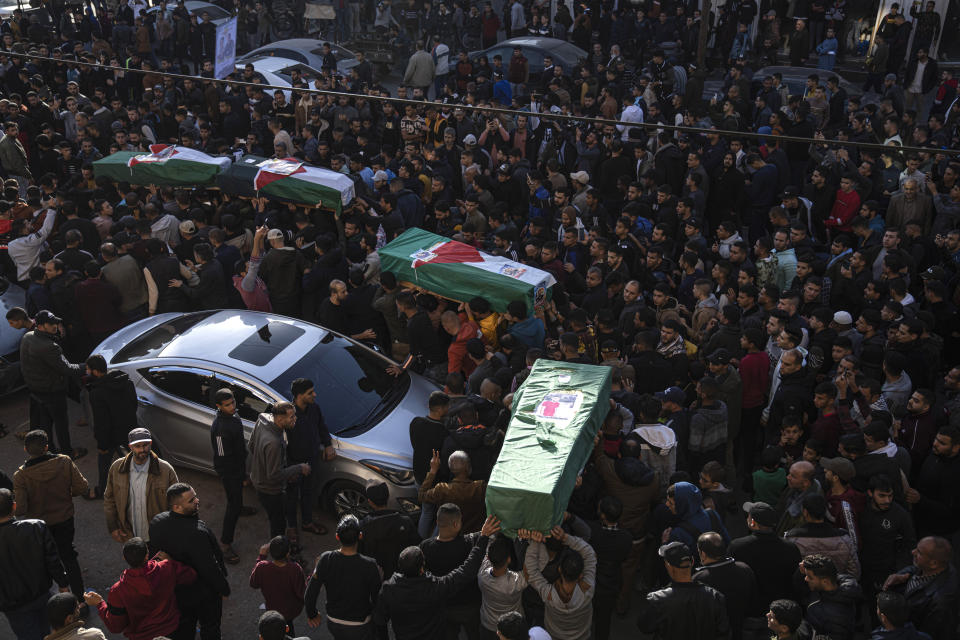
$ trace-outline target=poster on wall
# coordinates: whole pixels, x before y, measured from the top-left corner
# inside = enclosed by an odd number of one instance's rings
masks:
[[[233,71],[235,66],[236,50],[237,22],[237,18],[234,17],[229,20],[217,26],[216,33],[216,43],[215,74],[216,78],[221,79],[225,77]]]

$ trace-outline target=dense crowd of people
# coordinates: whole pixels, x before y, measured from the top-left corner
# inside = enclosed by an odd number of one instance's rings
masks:
[[[28,458],[0,487],[0,606],[18,640],[105,637],[89,621],[132,639],[220,638],[228,569],[254,550],[233,547],[238,518],[258,512],[243,502],[244,486],[252,487],[268,524],[249,579],[267,603],[257,633],[271,640],[324,624],[335,639],[469,638],[607,640],[617,615],[653,638],[948,640],[957,631],[960,461],[960,172],[957,81],[932,55],[943,25],[932,1],[903,13],[895,3],[865,47],[875,9],[822,0],[723,3],[704,22],[697,2],[589,3],[551,13],[543,3],[336,2],[336,33],[343,38],[371,23],[395,50],[402,84],[391,96],[364,55],[343,75],[328,44],[320,77],[292,76],[290,95],[236,82],[264,83],[251,63],[222,82],[214,79],[215,28],[208,13],[132,0],[74,8],[49,2],[52,28],[18,8],[0,26],[3,269],[6,279],[25,290],[25,306],[7,312],[9,326],[25,330],[18,363],[4,361],[0,381],[9,389],[22,377],[30,398],[30,431],[19,434]],[[293,380],[290,398],[261,414],[248,444],[229,388],[216,392],[210,445],[228,505],[219,535],[199,518],[198,494],[152,449],[151,425],[138,427],[134,384],[91,350],[115,330],[157,313],[231,308],[270,312],[312,321],[381,350],[395,361],[390,374],[421,374],[439,386],[409,428],[420,520],[391,508],[388,484],[366,486],[366,513],[339,519],[336,549],[305,559],[299,533],[327,534],[314,517],[317,478],[337,453],[309,379]],[[509,425],[512,396],[539,358],[612,368],[610,409],[558,527],[506,536],[484,504],[486,485]],[[117,151],[148,150],[151,144],[174,144],[213,154],[289,158],[349,175],[357,195],[340,213],[210,189],[119,183],[95,174],[92,163]],[[523,299],[495,309],[488,290],[460,302],[410,286],[381,265],[379,251],[404,230],[417,227],[547,272],[556,280],[548,300],[531,310]],[[129,567],[105,595],[86,590],[73,541],[75,496],[102,501],[107,527]],[[548,57],[535,69],[523,52],[470,59],[469,50],[524,34],[565,38],[588,54],[574,69]],[[88,483],[73,462],[88,453],[72,442],[67,398],[79,399],[96,436],[98,484]],[[239,14],[242,50],[276,37],[271,3],[236,6],[220,3]],[[864,54],[867,94],[850,96],[832,71],[839,58]],[[779,74],[757,75],[752,69],[786,60],[815,68],[799,93]],[[709,66],[725,69],[721,91],[705,98],[701,45]]]

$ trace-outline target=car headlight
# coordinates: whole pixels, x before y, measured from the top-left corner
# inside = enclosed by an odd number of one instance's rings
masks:
[[[414,514],[420,511],[420,505],[416,502],[412,500],[401,497],[397,497],[397,502],[400,507],[401,511],[409,515]]]
[[[397,485],[411,485],[414,481],[414,477],[412,469],[403,469],[392,467],[376,461],[368,460],[361,460],[360,463],[384,477],[388,480]]]

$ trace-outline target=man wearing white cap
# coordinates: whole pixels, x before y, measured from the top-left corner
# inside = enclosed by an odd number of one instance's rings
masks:
[[[129,454],[111,464],[104,496],[104,509],[108,530],[115,541],[122,543],[133,537],[140,537],[149,542],[149,523],[154,516],[167,510],[166,489],[179,480],[172,466],[151,451],[152,437],[149,430],[137,427],[128,433]]]
[[[300,314],[300,284],[304,273],[308,267],[303,253],[290,246],[286,246],[284,232],[276,228],[268,230],[267,239],[271,247],[263,259],[259,271],[259,275],[266,285],[273,311],[279,314],[296,317]]]
[[[838,337],[847,337],[851,341],[854,355],[859,356],[863,339],[863,335],[858,332],[854,326],[852,315],[846,311],[838,311],[834,313],[831,326],[836,332]]]

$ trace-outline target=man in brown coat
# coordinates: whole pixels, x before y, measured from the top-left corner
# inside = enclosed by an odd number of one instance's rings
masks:
[[[448,458],[448,466],[453,479],[449,482],[434,483],[441,464],[440,453],[435,450],[430,465],[430,469],[419,490],[420,501],[439,505],[447,503],[454,503],[461,509],[463,530],[470,532],[479,530],[486,517],[485,498],[486,480],[471,480],[471,464],[469,455],[464,451],[453,451]]]
[[[89,484],[68,455],[50,453],[47,433],[40,428],[25,434],[24,448],[29,457],[14,474],[13,480],[16,503],[15,515],[20,518],[44,520],[54,539],[69,580],[72,593],[82,598],[84,588],[76,551],[73,544],[75,527],[73,498],[85,494]]]
[[[135,536],[149,541],[149,523],[154,516],[167,510],[166,489],[179,480],[172,466],[151,451],[152,437],[148,429],[136,428],[128,433],[129,454],[113,462],[109,471],[103,498],[107,526],[114,540],[122,543]]]
[[[593,455],[593,461],[603,481],[605,494],[618,498],[624,507],[619,523],[620,527],[630,532],[633,537],[632,549],[622,567],[622,585],[616,608],[617,612],[626,612],[636,573],[643,557],[647,535],[647,521],[652,507],[659,497],[660,489],[656,473],[640,459],[642,445],[638,437],[630,434],[621,440],[614,457],[606,453],[602,434],[596,439]]]

